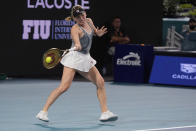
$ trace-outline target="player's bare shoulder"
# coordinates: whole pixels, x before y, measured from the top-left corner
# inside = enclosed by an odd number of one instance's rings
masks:
[[[79,30],[79,26],[76,24],[72,26],[71,31],[72,32],[78,32]]]

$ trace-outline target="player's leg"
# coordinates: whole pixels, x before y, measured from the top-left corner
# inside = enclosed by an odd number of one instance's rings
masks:
[[[106,94],[104,84],[104,80],[100,74],[96,67],[92,67],[89,72],[81,72],[79,71],[80,74],[95,84],[97,88],[97,96],[99,100],[102,113],[103,112],[104,112],[108,110],[107,105],[106,98]]]
[[[69,88],[71,84],[75,74],[75,70],[67,67],[64,67],[63,73],[62,77],[61,82],[58,88],[54,89],[49,96],[46,102],[46,103],[43,108],[42,111],[41,110],[39,114],[38,112],[37,118],[42,119],[40,120],[48,121],[47,114],[47,112],[49,108],[61,94],[65,92]]]
[[[100,74],[96,67],[95,66],[91,68],[89,72],[85,73],[87,72],[79,72],[80,74],[86,78],[94,83],[97,87],[97,96],[99,100],[101,108],[102,114],[100,118],[101,121],[116,120],[117,118],[117,116],[108,110],[107,104],[106,93],[104,84],[104,80],[102,76]]]

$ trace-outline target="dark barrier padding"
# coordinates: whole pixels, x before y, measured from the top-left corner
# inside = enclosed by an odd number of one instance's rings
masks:
[[[114,1],[98,0],[57,0],[51,1],[43,0],[43,2],[39,0],[22,0],[18,1],[5,1],[1,4],[4,6],[3,11],[4,14],[2,19],[3,23],[1,31],[2,37],[2,41],[0,45],[0,54],[1,60],[0,69],[0,73],[5,73],[9,76],[25,76],[29,75],[36,76],[52,76],[50,75],[59,76],[62,72],[62,66],[60,65],[52,70],[47,70],[42,67],[42,56],[44,52],[50,48],[54,47],[62,49],[69,48],[71,44],[69,36],[62,33],[69,34],[71,25],[62,26],[60,23],[54,23],[58,20],[64,20],[64,18],[70,15],[70,8],[75,4],[83,4],[86,9],[88,16],[92,18],[95,24],[99,26],[107,25],[113,16],[121,16],[126,29],[130,35],[131,42],[136,43],[153,43],[157,45],[161,44],[162,21],[161,17],[162,11],[162,1],[152,0],[154,1],[144,1],[138,0],[126,1],[112,0]],[[102,39],[95,37],[91,50],[91,54],[98,62],[97,66],[99,70],[102,66],[102,60],[104,56],[104,48],[107,43]],[[65,36],[67,40],[61,38]],[[45,29],[40,30],[41,26]],[[49,27],[50,32],[47,31]]]

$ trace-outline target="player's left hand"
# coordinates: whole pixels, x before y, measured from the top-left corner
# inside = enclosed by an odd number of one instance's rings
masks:
[[[96,35],[100,37],[107,33],[107,28],[104,27],[106,26],[102,26],[99,30],[99,27],[96,28]]]

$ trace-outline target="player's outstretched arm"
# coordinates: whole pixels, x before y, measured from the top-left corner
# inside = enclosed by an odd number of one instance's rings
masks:
[[[96,28],[94,25],[93,21],[91,20],[93,19],[88,18],[87,19],[92,26],[93,29],[96,35],[100,37],[107,33],[107,28],[104,27],[106,26],[102,26],[99,30],[99,27]]]

